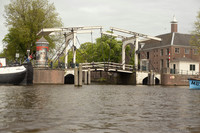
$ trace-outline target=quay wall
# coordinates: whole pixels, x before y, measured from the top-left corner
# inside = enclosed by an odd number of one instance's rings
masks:
[[[64,84],[64,72],[65,74],[64,70],[60,70],[44,69],[34,68],[33,73],[33,84]]]
[[[187,86],[189,85],[188,78],[197,78],[197,76],[195,75],[187,75],[173,74],[161,74],[161,85],[170,85],[174,86],[172,85],[183,86]]]

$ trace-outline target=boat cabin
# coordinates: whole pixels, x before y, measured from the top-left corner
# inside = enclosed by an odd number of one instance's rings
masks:
[[[0,67],[5,66],[6,66],[6,58],[4,57],[0,57]]]

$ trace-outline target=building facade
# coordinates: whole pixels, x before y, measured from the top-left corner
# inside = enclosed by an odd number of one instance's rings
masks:
[[[162,41],[161,42],[152,40],[146,41],[142,44],[140,44],[144,46],[140,49],[139,60],[140,58],[140,69],[144,71],[147,71],[152,70],[156,72],[161,72],[174,73],[178,74],[184,71],[190,73],[195,70],[195,74],[199,72],[199,68],[200,56],[198,50],[190,45],[190,41],[192,36],[191,34],[186,34],[178,33],[178,24],[175,18],[175,16],[173,20],[171,23],[171,33],[169,33],[156,36],[162,39]],[[185,62],[184,63],[185,67],[181,66],[179,61]]]

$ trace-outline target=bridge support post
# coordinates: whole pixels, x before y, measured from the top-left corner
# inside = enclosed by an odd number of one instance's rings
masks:
[[[76,40],[77,42],[76,37],[76,33],[77,32],[73,31],[73,63],[76,64]]]
[[[135,58],[134,63],[136,70],[138,70],[138,52],[137,54],[138,50],[138,37],[136,37],[135,40],[135,56],[134,54]]]
[[[87,84],[88,82],[88,72],[86,71],[84,71],[84,84]]]
[[[79,86],[82,86],[82,64],[79,64],[79,70],[78,75],[79,73],[78,78],[79,82]]]
[[[155,85],[155,81],[154,78],[155,76],[152,70],[151,70],[149,74],[148,75],[148,85]]]
[[[126,45],[123,44],[122,47],[122,69],[125,70],[125,51]]]
[[[65,32],[64,36],[65,34],[65,42],[66,40],[65,48],[66,46],[65,51],[65,69],[69,68],[68,67],[68,50],[69,52],[68,46],[70,41],[73,37],[72,34],[68,34],[68,36]]]
[[[74,70],[74,84],[75,86],[79,86],[82,87],[82,66],[80,63],[79,68],[75,67]]]
[[[78,81],[78,68],[76,66],[74,69],[74,85],[77,86],[78,86],[79,82]]]
[[[88,77],[88,85],[91,84],[91,76],[90,67],[88,70],[88,75],[87,73]]]
[[[84,73],[85,74],[84,77],[84,84],[88,85],[91,84],[91,79],[90,75],[91,75],[90,71],[90,67],[87,72],[86,70]]]

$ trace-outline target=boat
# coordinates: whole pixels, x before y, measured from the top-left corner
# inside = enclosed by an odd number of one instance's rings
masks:
[[[24,79],[26,75],[26,71],[27,71],[25,67],[22,65],[20,66],[0,66],[0,84],[14,84],[16,85],[21,83]]]
[[[190,89],[199,89],[200,91],[200,79],[191,78],[187,79],[189,80],[189,85]]]

